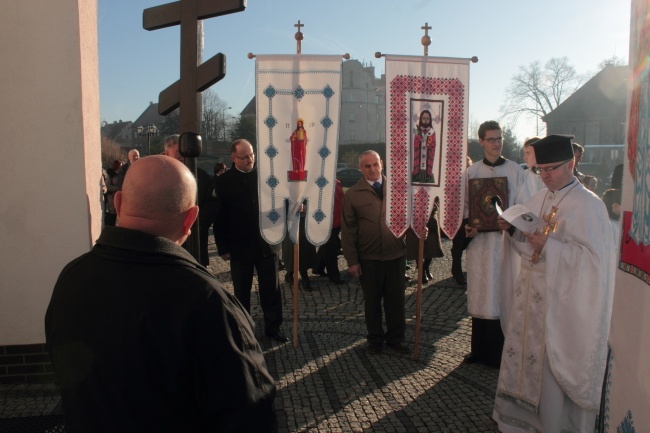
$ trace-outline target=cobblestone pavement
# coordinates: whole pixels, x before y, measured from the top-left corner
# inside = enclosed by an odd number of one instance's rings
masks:
[[[450,241],[444,240],[443,245],[446,254],[444,258],[434,259],[431,269],[435,281],[423,286],[422,295],[420,350],[418,360],[411,355],[400,355],[385,346],[383,353],[374,355],[365,354],[365,327],[363,313],[363,295],[357,279],[350,280],[343,274],[346,284],[334,285],[325,277],[311,276],[313,292],[300,289],[298,295],[298,341],[280,344],[265,337],[255,280],[251,311],[256,322],[257,336],[265,352],[268,368],[277,381],[276,408],[281,432],[498,432],[491,417],[498,370],[474,364],[462,364],[463,356],[469,352],[470,320],[467,314],[465,288],[457,285],[451,277]],[[19,385],[0,385],[0,432],[58,432],[62,423],[60,399],[55,384],[23,384]],[[417,281],[411,281],[406,292],[407,327],[405,344],[414,349]],[[289,337],[293,328],[293,302],[292,287],[283,282],[284,330]],[[232,292],[228,265],[219,259],[211,244],[211,268],[219,280]],[[411,264],[410,277],[417,279],[416,267]],[[345,269],[345,261],[340,257],[340,269]],[[27,425],[38,426],[33,429],[20,429]],[[281,271],[280,276],[283,281],[285,272]]]

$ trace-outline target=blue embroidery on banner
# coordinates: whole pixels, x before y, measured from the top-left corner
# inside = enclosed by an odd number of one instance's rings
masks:
[[[274,97],[276,92],[273,86],[269,85],[265,90],[264,93],[269,99]]]
[[[323,189],[329,182],[324,176],[320,176],[316,181],[316,183],[320,189]]]
[[[305,96],[305,92],[303,88],[299,85],[294,91],[293,93],[295,98],[299,100],[300,100]]]
[[[278,124],[276,123],[278,123],[276,118],[272,116],[268,116],[265,120],[264,122],[266,126],[270,129],[271,129]]]
[[[329,182],[324,176],[326,159],[333,153],[327,146],[328,129],[334,124],[328,114],[330,100],[336,92],[327,84],[321,89],[304,89],[300,84],[292,90],[288,89],[278,89],[270,84],[263,92],[268,99],[269,115],[264,121],[265,126],[269,127],[268,138],[269,145],[264,152],[270,159],[271,175],[266,183],[271,189],[271,211],[267,213],[267,218],[275,224],[279,219],[281,210],[283,212],[284,200],[276,203],[275,188],[281,183],[275,172],[273,158],[278,155],[278,150],[273,144],[272,129],[278,125],[278,121],[273,115],[273,107],[272,98],[279,96],[291,96],[300,101],[307,95],[323,95],[325,104],[325,116],[321,119],[320,124],[324,129],[322,146],[317,153],[321,159],[320,175],[315,178],[314,182],[319,188],[317,208],[312,215],[315,221],[319,223],[323,222],[327,216],[322,208],[323,191]],[[289,74],[335,74],[340,77],[340,70],[314,70],[292,71],[267,69],[269,70],[258,70],[258,73]]]
[[[331,153],[331,152],[327,147],[323,146],[318,152],[321,157],[322,158],[324,159],[328,157]]]
[[[320,209],[316,211],[313,216],[316,221],[320,223],[321,222],[325,219],[325,215]]]
[[[275,210],[273,210],[267,214],[268,218],[274,223],[276,223],[280,218],[280,214]]]
[[[330,99],[334,94],[334,92],[332,88],[328,85],[323,89],[323,96],[324,94],[325,98]]]
[[[279,180],[274,176],[270,176],[267,181],[267,185],[271,188],[273,189],[277,187],[279,184]]]
[[[321,124],[326,129],[332,126],[333,124],[332,120],[328,117],[330,116],[327,116],[322,119]]]
[[[265,153],[268,157],[272,159],[276,156],[278,155],[278,150],[272,145],[266,149]]]
[[[636,433],[636,431],[633,424],[632,414],[630,410],[629,409],[626,415],[626,416],[619,426],[616,428],[617,433]]]

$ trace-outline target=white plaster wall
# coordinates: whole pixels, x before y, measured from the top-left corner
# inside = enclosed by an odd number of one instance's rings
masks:
[[[0,345],[44,343],[45,339],[43,320],[55,281],[62,268],[67,262],[90,249],[101,229],[100,187],[100,132],[97,39],[97,0],[4,0],[0,13],[0,123],[1,127],[0,190]]]

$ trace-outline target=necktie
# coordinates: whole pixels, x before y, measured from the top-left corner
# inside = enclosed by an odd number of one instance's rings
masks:
[[[375,191],[379,198],[383,200],[382,184],[379,182],[377,181],[373,183],[373,187],[375,190]]]

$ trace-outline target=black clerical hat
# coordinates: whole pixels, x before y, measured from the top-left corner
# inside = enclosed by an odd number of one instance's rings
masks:
[[[569,160],[573,158],[574,156],[571,140],[575,136],[571,135],[552,134],[545,137],[531,145],[534,149],[536,162],[538,164],[544,164]]]

